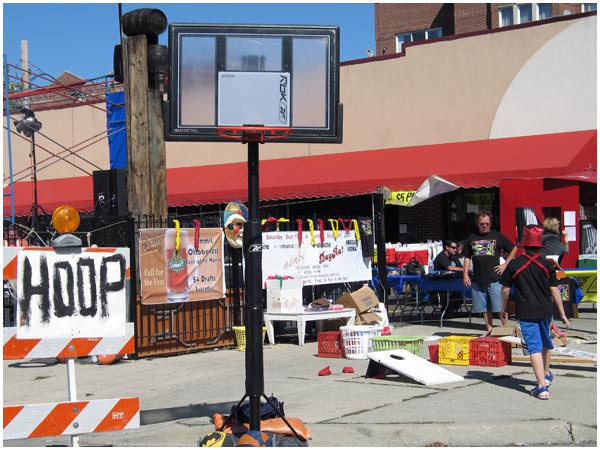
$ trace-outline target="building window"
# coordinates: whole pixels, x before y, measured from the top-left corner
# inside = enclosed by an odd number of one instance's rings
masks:
[[[513,15],[513,6],[507,6],[505,7],[500,7],[499,9],[500,21],[500,27],[510,26],[514,24]]]
[[[396,36],[396,52],[399,53],[403,51],[403,46],[407,43],[436,38],[442,36],[442,27],[434,28],[433,29],[423,30],[400,34]]]
[[[532,4],[519,4],[518,6],[517,4],[518,18],[518,23],[527,23],[532,21],[533,19],[532,15],[533,10],[532,8]]]
[[[595,3],[583,3],[582,6],[582,12],[596,11],[597,9],[597,4]]]
[[[546,19],[551,18],[552,14],[552,5],[549,3],[539,3],[537,5],[539,20],[543,20]]]
[[[550,3],[525,3],[523,4],[515,4],[504,6],[498,8],[499,16],[499,26],[502,27],[526,23],[533,21],[547,19],[552,16],[552,8]]]

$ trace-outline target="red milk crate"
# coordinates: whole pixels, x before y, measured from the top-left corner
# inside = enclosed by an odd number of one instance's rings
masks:
[[[512,363],[512,351],[510,343],[501,341],[499,339],[490,337],[482,337],[470,341],[470,364],[477,366],[488,366],[499,367]]]
[[[317,334],[318,342],[318,357],[337,358],[344,358],[344,352],[343,339],[340,331],[328,331],[326,332],[321,332]]]

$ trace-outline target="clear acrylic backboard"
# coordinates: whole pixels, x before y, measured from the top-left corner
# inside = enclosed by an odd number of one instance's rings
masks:
[[[339,28],[334,26],[197,24],[173,23],[169,27],[169,65],[168,98],[165,104],[165,135],[167,140],[192,141],[225,141],[230,139],[219,135],[217,129],[223,127],[248,126],[283,127],[291,129],[286,142],[342,143],[342,106],[339,102]]]

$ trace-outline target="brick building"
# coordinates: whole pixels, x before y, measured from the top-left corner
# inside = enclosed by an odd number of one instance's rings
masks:
[[[401,53],[405,44],[426,40],[478,32],[504,27],[511,26],[596,10],[596,3],[518,3],[380,3],[375,5],[376,54],[381,55],[393,53]]]

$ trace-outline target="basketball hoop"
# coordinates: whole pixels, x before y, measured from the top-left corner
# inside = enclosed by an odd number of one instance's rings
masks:
[[[255,125],[249,126],[234,126],[218,127],[216,128],[218,136],[239,140],[243,143],[250,142],[256,142],[263,143],[267,141],[279,139],[285,139],[291,134],[291,128],[283,127],[267,127]]]

